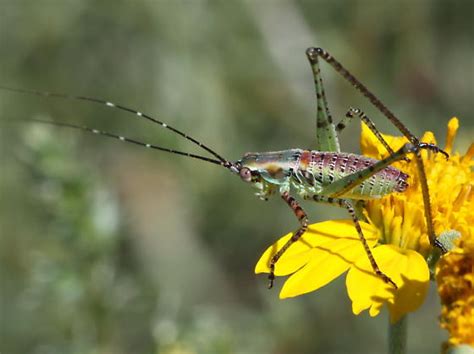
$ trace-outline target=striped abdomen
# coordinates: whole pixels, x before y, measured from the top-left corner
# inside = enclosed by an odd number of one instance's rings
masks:
[[[345,176],[364,169],[375,164],[378,160],[363,156],[349,153],[310,151],[302,151],[298,171],[298,176],[303,176],[308,183],[313,184],[319,184],[324,187]],[[402,192],[406,189],[408,185],[407,181],[408,175],[393,167],[389,166],[367,179],[347,193],[339,197],[344,197],[354,199],[367,199],[378,198],[393,192]]]

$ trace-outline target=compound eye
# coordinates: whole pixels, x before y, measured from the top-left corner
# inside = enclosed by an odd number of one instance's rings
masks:
[[[244,168],[241,169],[239,174],[240,174],[241,179],[246,182],[251,182],[252,178],[252,175],[250,169],[244,167]]]

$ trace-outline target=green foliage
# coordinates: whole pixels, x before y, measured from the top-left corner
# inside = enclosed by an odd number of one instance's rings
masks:
[[[0,289],[1,304],[0,351],[4,353],[311,353],[378,352],[385,347],[385,319],[352,318],[341,284],[332,285],[319,294],[290,301],[277,300],[278,289],[268,293],[265,278],[254,279],[252,267],[266,244],[296,227],[294,217],[280,201],[260,202],[240,181],[215,167],[65,130],[18,124],[13,121],[36,117],[91,126],[171,147],[192,151],[188,144],[158,127],[97,105],[23,96],[0,92]],[[4,1],[1,6],[0,84],[100,97],[141,109],[199,138],[230,159],[238,159],[244,152],[314,147],[315,105],[311,72],[303,50],[312,45],[325,47],[385,101],[417,135],[426,128],[438,133],[453,114],[461,117],[466,138],[473,135],[472,95],[472,3],[465,1],[429,2],[259,1],[55,1]],[[351,105],[363,108],[385,132],[389,126],[354,90],[322,63],[329,105],[337,121]],[[425,340],[409,344],[415,353],[437,351],[436,298],[426,310],[411,320],[409,330]],[[307,205],[311,221],[334,219],[335,209]],[[342,150],[358,151],[358,127],[342,136]]]

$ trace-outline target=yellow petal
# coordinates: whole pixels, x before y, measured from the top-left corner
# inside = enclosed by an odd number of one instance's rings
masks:
[[[425,260],[420,254],[412,250],[402,249],[392,245],[383,245],[372,250],[379,268],[397,284],[398,291],[375,275],[367,257],[360,258],[356,265],[350,269],[346,279],[346,283],[348,294],[351,300],[354,314],[358,314],[364,310],[368,309],[371,316],[377,316],[384,303],[388,304],[392,323],[396,322],[407,312],[415,311],[424,301],[429,286],[429,271]]]
[[[361,150],[364,155],[369,156],[373,158],[379,158],[380,156],[379,149],[379,145],[378,141],[376,137],[365,124],[361,124],[361,141],[360,139]]]
[[[401,272],[402,281],[402,285],[396,293],[394,301],[389,303],[390,318],[392,323],[396,322],[407,313],[415,311],[421,306],[425,299],[429,286],[429,270],[425,260],[419,253],[411,250],[404,250],[406,260],[405,265],[404,272]]]
[[[279,276],[295,273],[285,284],[280,294],[281,298],[296,296],[322,287],[348,269],[364,252],[363,248],[352,220],[341,220],[337,221],[328,221],[310,225],[307,231],[298,242],[294,243],[283,255],[276,264],[275,274]],[[272,256],[291,238],[292,233],[284,236],[266,250],[258,262],[255,269],[255,273],[269,272],[269,263]],[[378,231],[369,224],[362,222],[361,225],[363,233],[371,247],[376,244],[378,237]]]
[[[436,145],[437,143],[436,139],[433,132],[429,131],[426,131],[423,135],[421,139],[422,142],[431,143]]]
[[[280,293],[280,298],[285,298],[292,297],[314,291],[326,285],[333,280],[349,269],[349,268],[364,252],[363,248],[359,240],[340,239],[332,242],[325,247],[314,248],[311,253],[310,259],[304,267],[290,277],[285,283]]]
[[[473,158],[474,154],[474,143],[471,143],[471,144],[468,149],[465,155],[462,159],[463,162],[465,163],[469,161]]]
[[[287,275],[292,273],[306,264],[309,258],[312,246],[308,243],[306,233],[286,251],[281,259],[277,263],[275,270],[275,275]],[[278,250],[282,248],[294,233],[290,233],[282,237],[275,243],[266,249],[258,261],[255,267],[255,274],[264,273],[269,273],[270,269],[269,264],[272,257]],[[282,259],[288,259],[288,261],[283,264],[281,263]]]
[[[362,154],[377,159],[381,159],[389,155],[386,149],[373,133],[365,124],[361,123],[361,140],[360,142]],[[395,151],[401,148],[405,143],[410,142],[404,136],[398,137],[393,136],[384,134],[381,135],[391,148]]]
[[[457,118],[453,116],[448,123],[448,127],[446,139],[445,150],[449,155],[451,153],[455,137],[456,137],[457,131],[459,127],[459,122]]]

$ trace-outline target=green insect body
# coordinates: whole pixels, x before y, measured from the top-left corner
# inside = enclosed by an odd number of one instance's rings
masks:
[[[148,120],[188,140],[213,156],[212,158],[146,143],[130,138],[83,126],[57,122],[35,120],[33,121],[81,130],[148,148],[184,156],[222,166],[257,188],[257,195],[264,200],[273,195],[278,195],[292,210],[301,224],[289,241],[273,255],[270,261],[269,288],[273,285],[275,267],[279,259],[289,247],[303,235],[308,226],[308,216],[292,194],[294,192],[305,200],[335,205],[346,209],[350,215],[375,274],[396,288],[396,284],[380,270],[364,237],[359,221],[360,209],[360,201],[379,198],[394,192],[403,192],[407,187],[408,176],[390,165],[396,161],[406,159],[407,154],[413,154],[421,182],[427,226],[431,244],[445,250],[436,239],[433,228],[429,192],[420,151],[424,149],[442,153],[448,158],[447,153],[439,149],[436,145],[420,142],[382,102],[326,51],[320,48],[309,48],[306,53],[312,69],[315,85],[317,109],[316,122],[316,145],[314,150],[291,149],[282,151],[261,153],[247,153],[239,160],[234,162],[226,159],[213,150],[187,134],[151,116],[136,110],[100,99],[81,96],[73,96],[55,93],[0,87],[4,90],[46,97],[55,97],[93,102],[135,114],[139,118]],[[343,119],[336,126],[333,122],[326,99],[318,61],[321,57],[368,99],[410,142],[395,152],[383,138],[371,120],[360,110],[351,108]],[[363,156],[341,152],[338,135],[353,118],[360,119],[375,135],[387,150],[388,157],[380,161]]]
[[[252,183],[258,190],[257,195],[262,199],[266,199],[273,194],[287,192],[293,189],[302,197],[310,195],[332,196],[325,191],[334,182],[354,173],[359,172],[375,164],[377,160],[363,156],[354,154],[316,151],[295,149],[281,151],[260,153],[248,153],[236,163],[240,166],[240,173],[245,181]],[[360,200],[377,199],[393,192],[403,192],[408,186],[407,180],[408,175],[391,166],[387,166],[339,197]],[[250,171],[250,180],[247,176]]]

